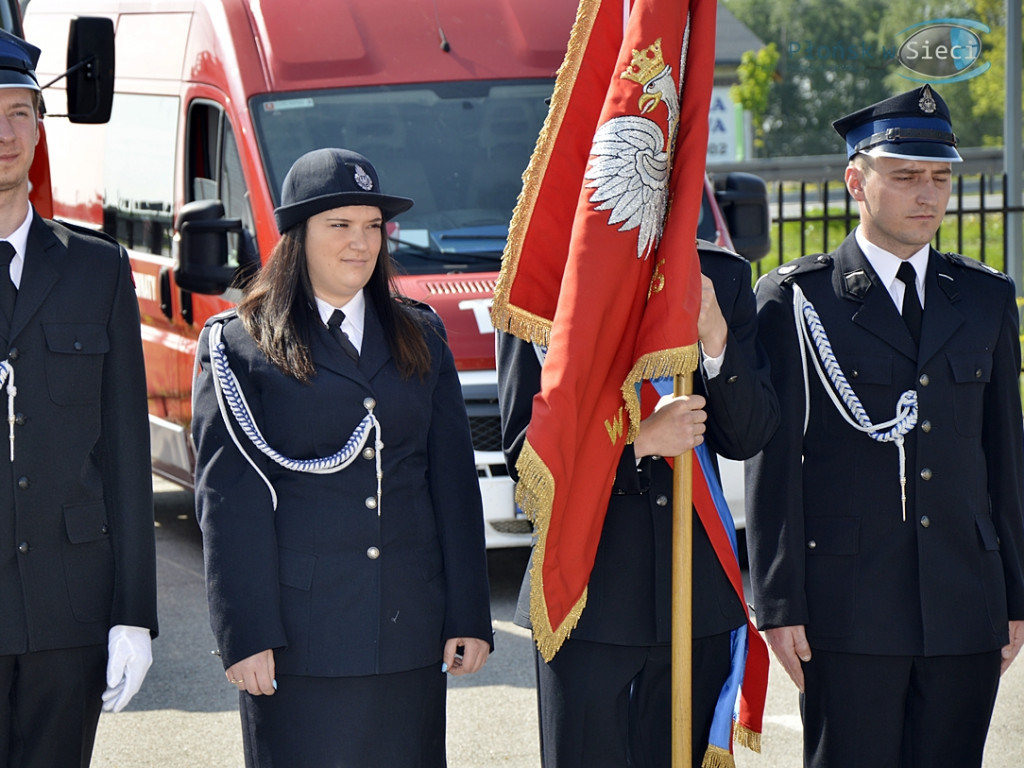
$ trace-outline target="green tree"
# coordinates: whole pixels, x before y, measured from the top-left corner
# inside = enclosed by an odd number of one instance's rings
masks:
[[[1006,47],[1006,24],[1004,0],[974,0],[976,18],[991,28],[991,32],[982,36],[983,58],[992,65],[990,69],[982,75],[966,82],[973,105],[973,117],[981,126],[980,139],[977,143],[992,146],[1002,146],[1005,109]],[[1022,21],[1022,36],[1024,36],[1024,21]]]
[[[769,104],[769,96],[780,54],[775,43],[770,43],[757,51],[748,51],[743,54],[738,70],[739,83],[729,90],[733,100],[751,113],[755,132],[755,146],[762,151],[764,147],[764,120]]]
[[[988,25],[993,32],[982,37],[984,59],[992,67],[980,77],[936,86],[952,109],[954,126],[963,146],[1001,144],[1005,61],[1005,3],[1021,0],[886,0],[722,0],[737,18],[778,49],[777,78],[769,87],[767,106],[758,127],[763,130],[763,150],[767,156],[793,156],[841,152],[844,146],[831,127],[832,120],[889,96],[918,86],[895,59],[899,45],[906,36],[902,32],[914,24],[940,18],[970,18]]]
[[[897,46],[906,38],[902,31],[911,25],[938,18],[965,18],[980,22],[990,27],[993,32],[982,36],[983,58],[992,67],[980,76],[960,82],[934,84],[936,89],[950,106],[955,130],[961,146],[1002,145],[1003,83],[1005,68],[1005,29],[1004,0],[953,0],[929,4],[922,9],[918,0],[894,0],[883,20],[882,33]],[[917,82],[907,78],[908,71],[894,62],[892,70],[886,77],[886,83],[893,94],[918,86]]]
[[[762,123],[765,153],[770,156],[786,156],[835,153],[842,150],[842,143],[831,127],[831,122],[841,116],[889,95],[882,78],[887,66],[878,30],[889,0],[724,0],[730,10],[767,43],[775,43],[779,52],[778,79],[770,88],[770,97]]]

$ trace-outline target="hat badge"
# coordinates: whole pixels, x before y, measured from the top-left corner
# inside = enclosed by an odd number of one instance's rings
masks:
[[[373,181],[372,179],[361,166],[355,164],[354,179],[357,185],[365,191],[370,191],[373,187]]]
[[[921,111],[926,114],[933,114],[937,108],[937,104],[932,94],[931,89],[925,86],[921,97],[919,100],[918,105]]]

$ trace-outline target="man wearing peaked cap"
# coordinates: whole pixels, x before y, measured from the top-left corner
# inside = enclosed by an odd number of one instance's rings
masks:
[[[40,50],[13,35],[0,32],[0,374],[8,445],[0,453],[0,755],[0,765],[27,768],[88,766],[101,708],[119,712],[139,689],[151,662],[151,637],[157,630],[154,540],[146,390],[137,301],[126,251],[102,236],[40,217],[30,204],[28,176],[39,138],[40,89],[33,72]]]
[[[770,442],[747,467],[748,543],[754,603],[759,628],[803,696],[804,764],[813,768],[979,768],[1000,678],[1024,644],[1024,474],[1022,420],[1018,377],[1021,363],[1015,290],[1009,277],[970,259],[931,248],[950,195],[952,163],[960,161],[949,111],[939,94],[926,85],[838,119],[833,125],[847,145],[846,187],[860,209],[860,224],[833,253],[806,256],[778,268],[757,283],[759,336],[769,354],[783,422]]]
[[[957,140],[952,128],[950,114],[945,101],[926,84],[918,89],[892,97],[835,121],[832,126],[845,140],[849,159],[859,153],[874,157],[887,157],[918,160],[926,162],[958,162],[962,160],[956,148]]]

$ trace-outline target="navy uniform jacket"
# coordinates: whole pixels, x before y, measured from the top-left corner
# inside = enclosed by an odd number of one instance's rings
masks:
[[[782,425],[759,457],[748,465],[748,544],[757,623],[762,628],[805,624],[812,647],[841,652],[896,655],[980,654],[1006,644],[1009,619],[1024,619],[1024,519],[1022,515],[1022,421],[1018,376],[1021,363],[1014,286],[1006,276],[959,256],[930,251],[919,354],[895,305],[850,234],[833,254],[807,257],[777,269],[757,284],[760,336],[772,360],[772,376],[782,411]],[[842,369],[874,424],[894,418],[900,393],[916,388],[919,405],[918,425],[907,436],[907,508],[903,521],[896,445],[876,442],[845,423],[811,369],[809,422],[804,435],[805,396],[792,305],[792,282],[799,285],[820,316]]]
[[[642,460],[638,468],[631,445],[626,446],[620,461],[588,589],[587,605],[571,638],[624,645],[667,644],[671,639],[672,470],[664,460]],[[707,444],[714,452],[739,461],[753,455],[764,445],[778,424],[778,407],[769,382],[769,364],[756,339],[756,312],[750,285],[750,264],[741,257],[705,243],[700,244],[701,271],[711,279],[730,332],[720,375],[706,382],[698,372],[694,376],[694,391],[707,397]],[[512,476],[532,412],[532,398],[540,388],[540,364],[532,345],[514,337],[498,333],[499,390],[506,461]],[[706,637],[732,630],[745,622],[744,608],[720,565],[702,526],[694,513],[693,566],[693,637]],[[516,613],[516,623],[529,627],[530,572],[528,568]]]
[[[421,313],[432,362],[428,377],[402,380],[389,351],[376,313],[368,297],[362,352],[357,366],[318,323],[312,331],[311,352],[318,372],[308,385],[284,374],[265,358],[235,316],[222,324],[227,352],[257,424],[269,445],[288,458],[303,459],[331,456],[342,447],[366,413],[363,402],[371,397],[382,428],[382,504],[376,509],[377,481],[373,436],[352,465],[336,473],[318,475],[286,470],[256,451],[240,430],[239,439],[276,488],[278,504],[275,512],[268,488],[231,441],[218,409],[209,367],[209,324],[201,335],[198,353],[201,370],[194,389],[193,434],[197,448],[196,509],[203,532],[211,623],[226,667],[259,651],[273,648],[279,673],[318,676],[356,676],[391,673],[440,664],[444,640],[460,635],[492,640],[481,502],[467,418],[456,368],[435,314]]]
[[[122,623],[157,630],[155,556],[146,386],[137,303],[127,254],[111,241],[33,215],[23,273],[11,326],[0,318],[0,338],[15,375],[15,458],[11,463],[6,427],[0,449],[0,543],[0,656],[107,643],[109,627]],[[0,393],[3,422],[7,420],[6,386]]]

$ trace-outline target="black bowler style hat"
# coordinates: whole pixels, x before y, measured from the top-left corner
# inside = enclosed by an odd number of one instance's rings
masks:
[[[377,173],[373,166],[364,156],[349,150],[334,148],[323,148],[304,154],[295,161],[284,180],[281,204],[274,212],[279,231],[283,232],[317,214],[337,207],[357,205],[380,207],[384,220],[388,220],[412,207],[414,200],[403,197],[385,195],[381,192]]]
[[[859,153],[876,156],[938,162],[959,162],[963,160],[955,148],[958,142],[952,128],[949,110],[942,97],[927,84],[917,89],[887,99],[835,121],[832,126],[846,140],[848,159]]]
[[[35,68],[41,53],[40,49],[28,43],[24,40],[0,28],[0,88],[25,88],[37,91],[41,90],[36,79]]]

